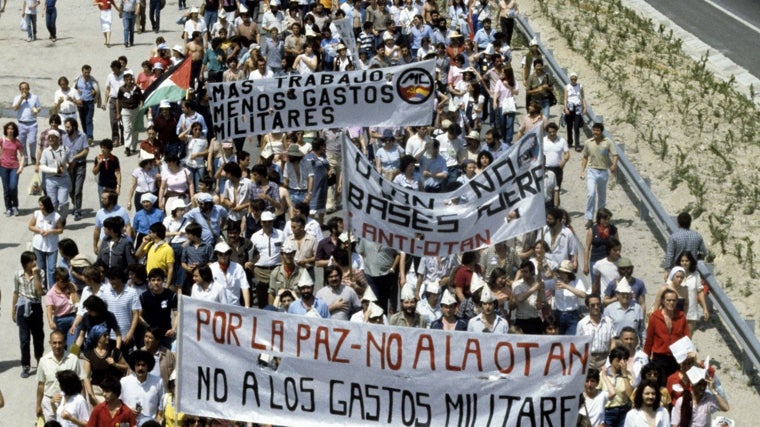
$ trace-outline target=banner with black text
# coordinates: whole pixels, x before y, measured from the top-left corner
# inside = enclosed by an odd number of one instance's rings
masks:
[[[426,125],[431,124],[435,96],[434,61],[430,60],[406,65],[366,70],[287,75],[264,79],[209,84],[210,107],[213,126],[220,140],[276,132],[359,126],[389,126]]]
[[[560,336],[499,335],[396,327],[319,319],[214,303],[182,297],[178,364],[178,411],[193,415],[274,425],[321,426],[413,425],[430,426],[546,425],[563,426],[575,424],[589,353],[589,337]]]
[[[541,142],[539,130],[533,130],[514,143],[509,150],[473,178],[454,191],[443,193],[428,193],[408,189],[385,179],[358,149],[349,142],[345,143],[343,166],[344,170],[343,201],[352,231],[358,237],[368,239],[413,255],[451,255],[484,247],[545,226],[545,216],[543,190],[543,166],[541,160]]]

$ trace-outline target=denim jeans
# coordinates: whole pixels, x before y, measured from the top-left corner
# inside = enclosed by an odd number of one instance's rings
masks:
[[[218,15],[218,10],[215,11],[207,10],[204,13],[204,19],[206,23],[206,25],[209,31],[210,31],[217,19]]]
[[[504,143],[508,146],[512,144],[513,139],[514,135],[514,125],[516,113],[512,112],[504,113],[503,114],[499,108],[499,114],[501,122],[501,128],[499,129],[504,139]]]
[[[2,180],[4,200],[6,211],[19,206],[18,197],[18,178],[17,169],[11,168],[0,167],[0,177]]]
[[[133,45],[134,41],[135,17],[135,11],[129,12],[124,11],[122,14],[122,18],[124,30],[123,29],[124,39],[124,43],[129,45]]]
[[[604,169],[600,169],[586,168],[587,200],[585,214],[585,220],[593,220],[596,210],[605,207],[606,203],[606,194],[608,178],[609,178],[608,170]]]
[[[32,39],[36,39],[37,27],[37,15],[33,14],[25,13],[25,19],[27,27],[27,34],[28,38]]]
[[[82,126],[82,131],[87,135],[88,139],[93,139],[93,120],[95,108],[94,101],[92,100],[90,101],[82,101],[82,106],[78,107],[79,115]]]
[[[547,98],[545,98],[541,100],[541,108],[542,114],[547,118],[551,117],[550,116],[550,109],[551,105],[550,104],[550,100]]]
[[[42,284],[46,290],[50,289],[53,285],[54,281],[53,277],[53,273],[56,267],[57,263],[57,257],[58,253],[57,251],[51,252],[44,252],[35,248],[33,251],[35,254],[37,263],[40,270],[45,270],[46,282]]]
[[[29,304],[29,313],[25,313],[25,306],[16,307],[16,323],[19,329],[19,339],[21,355],[21,363],[22,367],[29,367],[31,364],[30,343],[33,339],[34,351],[34,357],[38,360],[42,357],[44,350],[43,310],[42,304],[38,302]]]
[[[559,334],[561,335],[572,336],[576,335],[576,331],[580,316],[577,310],[568,311],[564,311],[554,310],[554,315],[558,322],[559,326]]]
[[[47,173],[44,181],[45,185],[46,195],[51,198],[53,205],[58,213],[60,214],[62,221],[66,221],[69,209],[69,195],[71,191],[71,182],[68,173],[67,173],[62,176],[53,176]]]
[[[47,29],[51,37],[54,39],[57,37],[56,25],[57,13],[57,9],[54,7],[47,7],[45,13],[45,20]]]
[[[54,317],[54,321],[56,328],[64,333],[66,337],[66,344],[68,348],[76,342],[75,336],[68,333],[75,320],[75,316],[71,315],[72,316]]]
[[[624,427],[627,412],[630,410],[630,405],[624,405],[617,407],[611,407],[605,408],[604,419],[605,422],[608,427]]]

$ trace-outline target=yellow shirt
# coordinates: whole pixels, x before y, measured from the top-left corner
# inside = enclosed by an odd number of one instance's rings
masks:
[[[181,427],[183,420],[185,416],[184,413],[177,413],[174,404],[173,393],[165,393],[163,397],[164,409],[164,418],[166,427]]]
[[[149,273],[154,268],[162,269],[166,273],[168,273],[168,266],[175,263],[174,252],[170,245],[165,242],[160,243],[151,245],[147,252],[146,269]]]

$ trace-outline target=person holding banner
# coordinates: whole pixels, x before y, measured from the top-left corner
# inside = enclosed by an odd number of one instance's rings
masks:
[[[476,332],[502,334],[508,333],[509,327],[508,321],[502,317],[496,314],[496,309],[497,301],[493,293],[488,286],[485,286],[480,296],[481,313],[469,320],[467,330],[469,332]]]
[[[330,314],[328,304],[313,295],[314,283],[308,272],[303,271],[300,276],[298,284],[298,292],[301,297],[289,305],[288,313],[293,314],[304,315],[310,317],[319,317],[325,319],[330,318]]]
[[[397,326],[420,328],[426,328],[427,324],[426,319],[417,312],[416,309],[417,301],[412,286],[408,285],[403,287],[401,294],[401,310],[390,317],[390,325]]]
[[[468,322],[456,316],[458,303],[455,298],[448,289],[444,289],[443,295],[440,302],[442,316],[434,321],[430,325],[430,329],[454,330],[459,331],[466,331],[468,327]]]
[[[330,318],[336,320],[348,320],[353,313],[359,311],[361,304],[358,296],[353,288],[342,283],[343,276],[343,272],[340,266],[336,265],[328,265],[324,270],[324,282],[326,286],[319,290],[316,296],[327,304],[330,314]]]
[[[513,295],[515,307],[515,325],[521,328],[525,334],[533,334],[538,335],[542,334],[544,329],[541,317],[541,311],[543,306],[546,302],[543,280],[536,275],[537,266],[530,260],[524,260],[520,267],[521,278],[513,284]]]

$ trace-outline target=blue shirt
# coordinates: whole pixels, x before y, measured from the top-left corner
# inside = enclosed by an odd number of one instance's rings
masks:
[[[415,26],[412,27],[410,31],[412,38],[411,49],[417,49],[421,48],[421,42],[424,37],[428,37],[432,39],[433,34],[431,29],[429,25],[424,24],[421,29]]]
[[[137,212],[133,220],[133,229],[138,233],[145,235],[150,234],[150,226],[155,223],[163,221],[165,214],[163,210],[158,209],[154,206],[149,212],[144,209]]]
[[[485,28],[481,28],[481,29],[477,31],[474,37],[474,42],[480,50],[487,48],[488,44],[493,43],[494,39],[495,30],[492,28],[489,34],[486,32]]]
[[[91,77],[85,81],[85,77],[79,76],[74,83],[75,88],[80,91],[82,101],[87,102],[94,101],[94,91],[97,87],[97,81]]]
[[[129,216],[128,211],[119,205],[115,205],[111,211],[107,211],[103,208],[99,209],[97,213],[96,212],[95,225],[96,227],[100,228],[100,235],[99,239],[102,241],[105,237],[105,234],[103,228],[103,223],[106,218],[118,216],[124,220],[124,224],[130,224],[130,220]]]
[[[32,122],[36,123],[36,115],[32,111],[33,108],[40,109],[41,105],[39,99],[36,95],[30,93],[27,99],[23,100],[21,99],[21,95],[17,95],[14,99],[13,104],[14,106],[21,100],[17,113],[17,120],[22,123],[27,123]]]
[[[201,238],[203,242],[213,247],[217,236],[221,235],[221,223],[228,217],[228,213],[226,209],[216,205],[211,208],[210,215],[210,221],[207,221],[205,216],[201,213],[200,208],[195,208],[184,214],[184,218],[192,221],[198,224],[202,227],[202,233]]]
[[[71,156],[76,156],[84,150],[89,148],[87,138],[87,136],[81,132],[77,131],[77,133],[72,140],[68,133],[64,132],[62,138],[63,145],[68,148]],[[86,158],[76,160],[78,164],[86,162]]]
[[[329,319],[330,317],[328,305],[320,299],[316,297],[314,297],[312,308],[316,310],[319,314],[321,318]],[[303,304],[301,298],[297,299],[297,300],[290,304],[288,311],[289,314],[305,315],[308,310]]]

